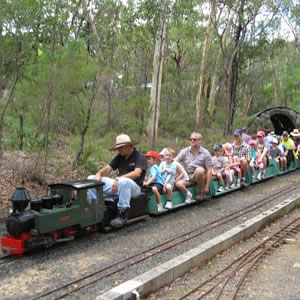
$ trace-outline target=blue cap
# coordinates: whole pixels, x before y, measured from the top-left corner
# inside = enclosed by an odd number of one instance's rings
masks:
[[[247,128],[246,126],[242,128],[242,132],[246,132],[248,130],[248,126]]]
[[[214,149],[214,150],[223,149],[222,145],[220,144],[215,144]]]
[[[241,130],[237,129],[234,131],[234,136],[241,136],[242,134]]]

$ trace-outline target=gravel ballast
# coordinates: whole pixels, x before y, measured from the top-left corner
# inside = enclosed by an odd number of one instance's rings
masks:
[[[43,250],[36,253],[29,253],[19,260],[1,266],[0,274],[1,286],[0,295],[1,299],[28,299],[42,292],[73,280],[90,273],[114,262],[137,253],[154,245],[205,224],[238,209],[248,205],[290,184],[299,182],[300,170],[254,185],[250,186],[243,190],[239,191],[206,201],[198,205],[187,208],[165,215],[144,221],[107,234],[95,233],[80,238],[70,243]],[[171,250],[160,254],[140,264],[100,281],[77,293],[71,294],[70,298],[94,299],[98,295],[106,291],[112,287],[126,280],[133,278],[174,257],[187,251],[243,222],[275,205],[283,201],[285,197],[280,197],[257,211],[230,223],[217,228],[191,241]],[[293,194],[300,193],[296,189]]]

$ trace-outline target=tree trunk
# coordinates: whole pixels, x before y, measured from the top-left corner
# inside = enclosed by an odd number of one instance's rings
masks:
[[[23,143],[24,135],[24,129],[23,122],[24,124],[23,116],[21,113],[19,116],[20,122],[20,126],[19,141],[19,150],[22,151],[23,151],[23,147],[24,141]]]
[[[246,117],[247,116],[253,99],[253,95],[252,91],[251,82],[249,85],[248,81],[246,81],[244,94],[243,103],[243,113]],[[248,59],[247,72],[247,78],[249,78],[252,73],[253,69],[253,59]]]
[[[246,25],[243,23],[242,18],[244,14],[244,8],[245,0],[241,0],[241,4],[238,13],[238,24],[235,36],[235,41],[234,48],[231,55],[227,55],[224,59],[225,78],[226,86],[226,97],[225,120],[224,135],[228,135],[231,134],[234,114],[235,110],[235,105],[236,89],[238,77],[238,53],[240,49],[242,43],[245,37],[246,31]]]
[[[213,30],[216,17],[216,0],[211,0],[211,8],[208,26],[206,31],[203,51],[202,54],[202,60],[200,77],[200,81],[199,88],[196,98],[196,124],[199,125],[203,119],[205,112],[205,104],[207,96],[208,76],[207,66],[208,64],[208,53],[210,48],[212,35]]]
[[[217,72],[215,72],[212,79],[209,101],[208,105],[208,109],[209,119],[213,119],[215,111],[216,96],[218,91],[219,91],[220,85],[219,83],[218,85],[218,76]],[[222,45],[227,45],[228,43],[228,37],[232,26],[234,15],[234,11],[232,10],[229,17],[229,21],[228,22],[223,36],[221,41]],[[216,68],[217,70],[220,64],[222,53],[222,49],[220,48],[216,63]]]
[[[80,146],[77,152],[76,157],[73,163],[73,167],[76,168],[80,163],[80,159],[84,149],[85,135],[87,131],[89,126],[89,122],[92,114],[92,106],[97,94],[100,89],[101,82],[102,82],[101,78],[100,73],[98,73],[94,82],[93,86],[93,90],[88,106],[87,112],[85,125],[81,132],[81,139]]]
[[[53,86],[51,79],[48,85],[48,92],[46,104],[47,112],[47,123],[45,135],[45,153],[44,168],[44,172],[47,173],[48,160],[49,142],[49,135],[51,130],[50,129],[51,123],[50,118],[51,120],[51,116],[52,98],[53,100],[52,92]]]
[[[162,71],[164,55],[164,50],[166,38],[167,27],[165,13],[166,15],[166,2],[162,3],[161,24],[160,28],[156,42],[153,63],[152,78],[152,82],[150,98],[150,108],[149,106],[150,114],[150,118],[148,123],[147,128],[148,135],[152,137],[152,148],[154,148],[156,139],[158,135],[158,128],[160,109],[160,95],[161,91]]]
[[[274,89],[274,98],[275,102],[274,105],[276,106],[280,105],[280,83],[278,79],[278,72],[275,64],[274,69],[273,77]]]
[[[19,79],[18,73],[18,69],[17,72],[15,80],[12,87],[10,91],[10,94],[5,105],[0,117],[0,162],[2,161],[3,157],[3,133],[4,117],[9,104],[12,100],[13,98],[13,94],[17,83]]]
[[[101,83],[103,83],[103,79],[100,72],[98,72],[94,81],[92,94],[89,102],[87,112],[85,125],[81,132],[81,140],[79,148],[77,152],[75,160],[73,162],[73,168],[76,168],[80,163],[80,159],[82,154],[84,150],[85,135],[87,131],[89,126],[89,122],[92,114],[92,106],[96,96],[100,88]],[[88,12],[88,5],[90,4],[85,2],[88,0],[84,0],[82,3],[84,14],[87,23],[88,23],[91,42],[90,47],[91,45],[91,52],[98,54],[100,53],[99,39],[97,33],[96,28],[91,15],[89,10]]]
[[[167,88],[168,86],[168,80],[169,82],[168,73],[168,56],[169,58],[168,47],[169,42],[168,35],[168,30],[166,33],[166,51],[165,68],[165,83],[166,87],[164,91],[164,98],[165,106],[166,116],[168,116],[170,108],[169,110],[169,107],[168,94],[169,88]]]

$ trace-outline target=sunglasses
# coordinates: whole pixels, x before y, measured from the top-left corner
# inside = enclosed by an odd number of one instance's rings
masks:
[[[190,138],[190,141],[196,141],[200,139]]]

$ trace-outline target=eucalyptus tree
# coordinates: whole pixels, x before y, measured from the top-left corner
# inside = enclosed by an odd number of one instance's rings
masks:
[[[0,160],[2,159],[3,153],[3,133],[5,122],[5,115],[9,105],[14,99],[14,95],[17,84],[22,76],[25,68],[33,55],[33,49],[35,44],[30,24],[36,13],[36,6],[32,8],[29,1],[2,1],[1,5],[0,14],[1,23],[0,44],[1,65],[0,70],[1,85],[0,106],[1,110],[0,119]]]
[[[197,88],[196,78],[199,76],[200,68],[200,62],[199,57],[201,54],[202,44],[202,40],[205,33],[205,26],[201,25],[205,22],[206,17],[202,10],[203,1],[188,1],[178,0],[174,2],[170,15],[170,22],[168,36],[168,55],[170,59],[168,65],[168,82],[165,83],[168,94],[168,101],[165,105],[166,107],[165,111],[168,117],[182,118],[187,126],[190,121],[194,123],[195,117],[193,113],[195,106],[195,95]],[[186,115],[190,115],[187,120]]]
[[[202,110],[203,103],[207,97],[208,83],[208,70],[207,72],[208,64],[208,59],[214,27],[216,20],[217,0],[210,0],[210,12],[209,19],[206,32],[205,37],[202,56],[201,68],[199,88],[196,99],[196,122],[199,126],[202,118],[203,122],[203,116],[204,114]]]
[[[19,107],[26,111],[26,104],[31,104],[29,99],[21,101],[16,91],[21,91],[22,81],[31,80],[32,75],[37,75],[40,54],[49,49],[54,53],[59,48],[67,44],[69,39],[73,34],[77,4],[76,1],[69,1],[53,0],[47,1],[17,0],[2,1],[0,10],[1,18],[1,36],[0,51],[2,58],[3,68],[1,67],[0,75],[3,79],[3,90],[7,92],[1,97],[2,101],[6,103],[3,107],[1,115],[0,128],[1,136],[3,132],[3,126],[5,122],[5,113],[10,103],[14,103],[15,113],[20,113],[20,120],[24,121],[23,115],[24,111],[18,111]],[[47,152],[48,143],[49,126],[45,127],[45,148]],[[51,110],[50,97],[53,86],[49,89],[49,93],[47,109]],[[2,156],[3,139],[0,137],[0,156]],[[50,63],[54,67],[56,66],[51,61]],[[49,78],[50,87],[51,85],[51,79]],[[69,21],[73,15],[72,22]],[[47,115],[50,116],[50,110]]]
[[[222,30],[221,23],[218,23],[220,44],[223,56],[224,76],[225,81],[224,82],[226,94],[225,107],[225,119],[224,134],[230,134],[232,128],[233,120],[236,108],[236,94],[241,62],[241,50],[244,43],[248,36],[250,25],[258,18],[260,19],[259,24],[260,28],[264,28],[269,25],[278,13],[280,2],[263,0],[255,1],[249,1],[241,0],[236,2],[226,1],[219,1],[220,9],[222,9],[227,17],[230,13],[230,11],[234,11],[235,15],[231,31],[231,36],[229,42],[226,44],[222,43],[222,38],[225,32],[225,27],[223,26],[224,30]],[[226,25],[226,17],[222,19],[224,20]]]
[[[152,81],[150,99],[150,104],[149,108],[150,112],[150,118],[147,126],[147,130],[149,135],[152,139],[152,148],[154,149],[155,145],[155,141],[157,137],[158,133],[158,126],[160,111],[160,100],[163,66],[165,54],[165,48],[167,32],[168,10],[168,4],[169,4],[167,0],[160,0],[160,24],[156,39],[154,55],[153,62],[152,77]]]

